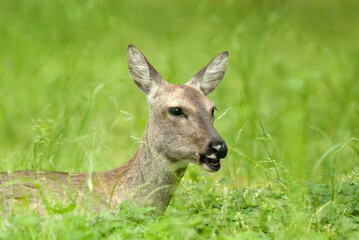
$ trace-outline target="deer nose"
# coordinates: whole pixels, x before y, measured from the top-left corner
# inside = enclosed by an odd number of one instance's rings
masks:
[[[226,144],[222,139],[215,139],[211,141],[210,144],[209,144],[212,151],[219,159],[224,158],[227,156],[227,152],[228,152]]]

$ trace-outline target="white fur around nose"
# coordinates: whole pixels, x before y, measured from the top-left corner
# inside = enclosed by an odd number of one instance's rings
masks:
[[[211,155],[205,157],[212,159],[217,159],[216,155],[215,154],[211,154]]]
[[[200,164],[202,168],[206,171],[211,172],[215,172],[215,170],[211,169],[206,163],[202,163]]]

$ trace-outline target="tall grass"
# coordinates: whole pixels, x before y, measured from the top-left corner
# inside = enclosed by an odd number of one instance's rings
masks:
[[[189,168],[165,216],[152,219],[140,210],[124,210],[114,215],[107,213],[76,215],[70,213],[45,217],[32,216],[3,216],[1,238],[14,236],[29,238],[55,238],[66,229],[78,233],[63,238],[91,238],[121,236],[153,238],[177,236],[183,238],[245,237],[249,238],[272,237],[284,238],[290,236],[297,238],[356,236],[358,211],[357,168],[359,160],[359,86],[358,82],[359,72],[359,22],[357,1],[201,1],[56,1],[17,1],[3,0],[0,4],[0,171],[10,171],[22,169],[86,172],[106,170],[123,164],[134,155],[146,124],[148,112],[144,96],[132,82],[128,74],[126,59],[126,47],[130,42],[139,47],[165,79],[172,83],[183,84],[220,51],[228,50],[230,55],[229,65],[224,80],[210,97],[219,109],[215,126],[230,148],[228,157],[224,159],[220,173],[208,175],[195,165]],[[26,230],[21,236],[18,229]]]

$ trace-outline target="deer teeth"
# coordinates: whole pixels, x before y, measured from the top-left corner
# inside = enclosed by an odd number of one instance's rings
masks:
[[[209,162],[212,166],[217,166],[221,163],[219,161],[215,163]]]
[[[220,168],[220,161],[217,156],[213,153],[212,154],[205,156],[207,155],[202,155],[200,159],[200,162],[205,164],[201,164],[202,167],[207,171],[214,172],[219,170]]]
[[[212,166],[216,167],[221,164],[220,163],[220,162],[217,158],[215,154],[210,154],[212,155],[207,156],[207,162]]]

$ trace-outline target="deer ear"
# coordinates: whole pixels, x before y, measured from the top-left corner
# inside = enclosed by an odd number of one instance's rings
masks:
[[[224,51],[215,57],[208,65],[203,68],[197,73],[188,81],[186,85],[189,85],[195,87],[199,89],[203,92],[204,95],[207,95],[214,91],[221,81],[222,80],[225,73],[228,61],[228,51]]]
[[[166,81],[162,79],[161,75],[156,71],[154,67],[150,64],[142,53],[133,44],[128,45],[128,50],[127,55],[129,72],[131,77],[139,89],[143,91],[147,95],[153,90],[159,86],[166,83]]]

